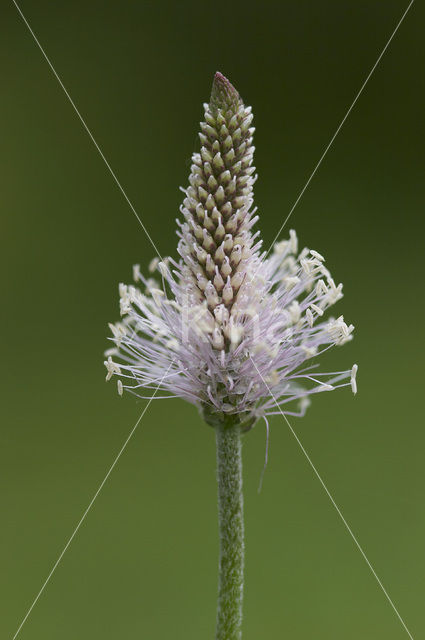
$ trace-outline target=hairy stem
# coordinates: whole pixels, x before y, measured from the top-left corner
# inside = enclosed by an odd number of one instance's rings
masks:
[[[225,422],[216,426],[217,471],[218,491],[219,530],[220,542],[219,577],[216,640],[240,640],[242,636],[242,612],[244,557],[244,538],[242,476],[241,433],[240,425],[233,422]]]

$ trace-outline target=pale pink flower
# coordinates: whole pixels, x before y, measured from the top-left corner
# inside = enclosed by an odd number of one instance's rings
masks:
[[[119,288],[122,321],[111,326],[115,347],[106,354],[107,379],[118,375],[118,392],[130,391],[140,397],[150,397],[146,390],[160,390],[155,397],[180,397],[199,407],[208,422],[213,423],[225,414],[234,414],[247,430],[259,417],[278,413],[303,416],[312,394],[348,386],[356,393],[356,365],[347,370],[331,373],[316,372],[316,359],[325,351],[352,339],[353,325],[347,325],[342,317],[325,319],[326,310],[342,297],[342,284],[336,285],[318,252],[304,248],[299,253],[296,233],[290,230],[288,240],[277,243],[270,257],[262,250],[258,232],[251,231],[258,220],[253,203],[253,185],[257,177],[252,163],[254,150],[251,107],[245,107],[237,91],[225,77],[217,73],[214,79],[210,102],[204,105],[205,113],[200,132],[201,150],[193,155],[189,183],[181,209],[182,219],[177,221],[179,226],[178,259],[152,260],[149,269],[156,277],[145,278],[136,264],[133,277],[138,286],[121,284]]]

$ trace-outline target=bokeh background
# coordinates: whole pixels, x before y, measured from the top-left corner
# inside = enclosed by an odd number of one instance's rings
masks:
[[[115,385],[105,385],[102,353],[107,343],[107,322],[118,318],[117,283],[130,280],[134,262],[146,268],[154,252],[11,1],[2,5],[1,46],[2,315],[1,452],[0,636],[10,640],[143,408],[131,397],[118,398]],[[233,3],[21,0],[21,8],[162,254],[175,254],[175,218],[182,198],[177,186],[186,184],[192,152],[198,148],[197,129],[215,70],[219,69],[232,80],[255,113],[258,180],[255,193],[266,247],[271,242],[406,7],[402,1],[238,2]],[[303,244],[321,251],[346,294],[337,310],[356,325],[356,340],[329,355],[322,366],[344,368],[359,362],[359,394],[354,398],[347,390],[317,396],[306,418],[292,424],[415,638],[425,634],[424,377],[423,233],[424,229],[423,152],[424,87],[423,6],[416,2],[292,216],[283,236],[294,226]],[[214,437],[191,406],[172,400],[152,404],[19,635],[24,640],[212,638],[214,634],[218,543],[217,539]],[[396,640],[408,637],[282,418],[271,420],[270,459],[261,495],[256,494],[264,457],[265,433],[262,423],[244,439],[244,465],[247,553],[244,640],[268,638]]]

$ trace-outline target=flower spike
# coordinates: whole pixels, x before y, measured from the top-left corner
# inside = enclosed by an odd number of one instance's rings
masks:
[[[143,398],[160,383],[161,397],[180,397],[198,406],[207,422],[213,425],[231,416],[247,430],[261,417],[277,413],[277,407],[289,415],[303,416],[313,394],[347,385],[356,393],[357,364],[345,371],[327,374],[313,372],[317,365],[309,361],[335,345],[341,345],[352,339],[354,326],[346,324],[343,317],[325,319],[326,310],[342,297],[342,284],[336,285],[318,252],[305,248],[299,253],[296,233],[291,229],[289,239],[276,243],[271,257],[261,252],[261,240],[253,228],[258,219],[253,203],[253,187],[255,179],[252,113],[228,79],[217,71],[213,82],[210,101],[204,105],[204,119],[200,126],[200,151],[193,154],[188,186],[185,190],[177,234],[179,259],[153,260],[148,267],[155,277],[144,278],[137,265],[134,269],[135,280],[141,287],[120,285],[120,304],[122,321],[111,328],[116,349],[106,360],[107,379],[118,375],[120,395],[125,389]]]

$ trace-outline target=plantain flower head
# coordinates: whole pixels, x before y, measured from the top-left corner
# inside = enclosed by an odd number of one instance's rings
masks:
[[[274,245],[272,256],[262,250],[258,231],[252,231],[259,218],[253,205],[253,186],[257,176],[253,164],[253,115],[230,82],[220,73],[215,74],[209,103],[204,104],[204,121],[200,123],[200,152],[193,154],[189,180],[178,221],[178,259],[153,259],[149,267],[150,277],[143,277],[137,264],[132,271],[136,285],[119,285],[122,322],[110,326],[115,346],[106,353],[107,380],[117,375],[119,393],[129,391],[140,397],[151,397],[149,390],[159,391],[154,397],[180,397],[196,405],[210,425],[231,416],[247,430],[261,417],[282,411],[291,415],[304,415],[311,395],[345,386],[356,392],[356,364],[349,370],[328,374],[315,372],[317,356],[336,345],[341,345],[352,339],[353,325],[347,325],[342,316],[324,319],[325,311],[342,297],[342,284],[336,285],[318,252],[305,248],[298,252],[297,234],[291,229],[288,239]]]

